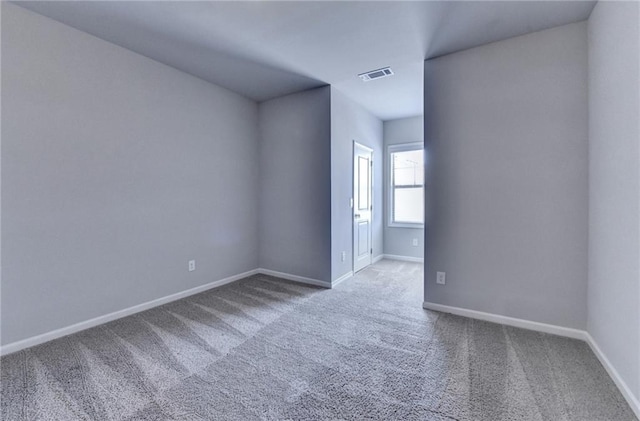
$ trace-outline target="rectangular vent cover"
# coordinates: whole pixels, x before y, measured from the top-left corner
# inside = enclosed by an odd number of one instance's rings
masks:
[[[378,69],[363,73],[358,75],[363,81],[368,81],[385,77],[390,76],[394,74],[390,67],[388,67],[384,68]]]

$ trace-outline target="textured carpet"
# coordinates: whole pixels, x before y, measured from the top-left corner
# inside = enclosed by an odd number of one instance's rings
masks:
[[[422,310],[421,264],[381,261],[330,291],[259,275],[2,358],[2,420],[229,420],[281,419],[303,420],[372,419],[381,420],[635,420],[631,411],[587,345],[583,342]]]

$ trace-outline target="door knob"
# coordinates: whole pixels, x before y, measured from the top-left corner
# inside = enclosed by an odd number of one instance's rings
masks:
[[[354,214],[355,218],[360,218],[361,215],[359,214],[355,214],[355,216]]]

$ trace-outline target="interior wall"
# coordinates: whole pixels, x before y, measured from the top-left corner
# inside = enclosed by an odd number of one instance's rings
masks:
[[[339,91],[332,87],[331,92],[331,251],[332,281],[348,273],[353,270],[352,237],[353,212],[350,201],[353,193],[353,141],[357,142],[373,149],[373,222],[372,226],[373,248],[373,258],[379,257],[383,252],[383,122]],[[343,251],[346,257],[343,262],[340,255]]]
[[[259,260],[261,268],[277,271],[327,282],[331,281],[331,161],[331,92],[329,87],[323,87],[270,100],[259,104],[260,160],[260,188],[259,215],[260,219]]]
[[[640,28],[640,5],[636,2],[598,2],[590,17],[588,26],[589,46],[589,236],[588,331],[640,403]]]
[[[384,186],[384,253],[388,255],[400,256],[418,258],[424,258],[424,229],[420,228],[389,227],[390,211],[390,161],[388,151],[388,146],[391,145],[420,142],[423,143],[423,115],[406,118],[386,121],[383,123],[384,133],[384,163],[385,167]],[[419,245],[413,246],[413,240],[417,239]]]
[[[425,145],[428,157],[426,198],[425,301],[578,329],[586,329],[587,303],[588,142],[587,75],[587,27],[584,21],[506,40],[425,61]],[[446,271],[446,285],[436,285],[436,271]]]
[[[258,183],[257,104],[231,92],[11,4],[2,1],[2,341],[3,345],[257,268],[258,260],[258,224],[257,187]],[[187,272],[187,261],[196,259],[196,272]]]

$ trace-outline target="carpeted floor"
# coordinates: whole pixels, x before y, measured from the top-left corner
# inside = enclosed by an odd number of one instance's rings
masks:
[[[635,420],[633,414],[594,355],[583,342],[422,310],[422,265],[383,260],[330,291],[259,275],[2,358],[2,420],[285,420],[535,420]]]

